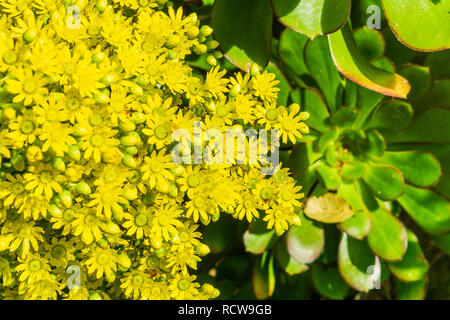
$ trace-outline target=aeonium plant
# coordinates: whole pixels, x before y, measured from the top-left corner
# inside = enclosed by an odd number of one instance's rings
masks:
[[[217,270],[224,274],[237,273],[244,279],[245,269],[252,274],[251,292],[244,288],[237,297],[309,297],[304,288],[312,288],[323,297],[341,299],[349,296],[366,297],[377,294],[377,290],[363,295],[356,293],[383,288],[380,296],[391,298],[391,291],[397,299],[424,299],[431,275],[435,292],[440,275],[429,268],[449,252],[450,219],[448,177],[445,169],[449,158],[448,137],[449,101],[447,93],[449,88],[448,50],[430,54],[416,51],[439,51],[449,48],[448,32],[438,27],[436,39],[428,33],[434,28],[430,21],[445,16],[448,2],[434,3],[423,1],[425,20],[420,20],[414,7],[406,15],[400,16],[396,6],[402,1],[269,1],[246,2],[216,0],[212,8],[211,21],[226,57],[238,67],[245,70],[252,61],[257,61],[276,74],[284,94],[279,94],[279,100],[297,103],[312,116],[307,122],[312,133],[302,142],[282,146],[281,160],[291,168],[298,183],[302,184],[307,199],[304,206],[298,207],[303,223],[290,229],[285,237],[277,239],[272,231],[267,232],[257,223],[252,223],[243,234],[244,249],[256,255],[253,265],[243,268],[245,256],[238,255],[225,267]],[[380,31],[366,28],[367,8],[375,5],[379,8]],[[256,41],[245,41],[250,34]],[[288,28],[274,23],[275,18]]]

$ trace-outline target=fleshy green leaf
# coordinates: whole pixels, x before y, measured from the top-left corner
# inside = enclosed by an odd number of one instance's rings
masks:
[[[324,296],[331,299],[341,300],[344,299],[347,294],[349,288],[345,281],[341,277],[339,271],[336,267],[323,268],[316,263],[312,265],[312,277],[314,285],[319,293]]]
[[[294,259],[291,257],[286,247],[286,242],[284,241],[280,241],[276,247],[276,257],[278,262],[285,271],[287,274],[292,275],[299,274],[309,269],[307,265],[299,263]]]
[[[353,162],[351,163],[346,163],[342,166],[341,173],[342,177],[343,177],[350,180],[355,180],[360,179],[364,175],[366,171],[368,166],[365,162]]]
[[[357,48],[350,28],[347,24],[344,28],[332,34],[328,35],[331,51],[335,65],[341,73],[351,80],[368,89],[387,95],[397,97],[406,98],[410,88],[408,81],[399,75],[394,73],[390,73],[374,67],[365,60]]]
[[[338,94],[339,94],[339,87],[341,83],[341,79],[339,73],[334,66],[333,61],[331,58],[329,45],[326,37],[322,36],[307,42],[304,53],[305,63],[310,73],[316,80],[324,96],[330,111],[333,112],[336,108],[340,106]]]
[[[401,260],[405,252],[407,244],[407,236],[406,229],[400,221],[389,212],[380,208],[371,212],[372,226],[367,238],[370,247],[374,252],[375,254],[388,261],[396,261]]]
[[[418,281],[412,282],[405,282],[398,280],[396,282],[396,296],[398,300],[424,300],[426,295],[428,282],[428,276]]]
[[[406,102],[397,100],[389,100],[380,105],[375,112],[368,125],[369,128],[376,128],[382,130],[396,131],[401,130],[408,126],[411,122],[413,117],[413,110],[410,104]]]
[[[356,44],[362,55],[366,60],[371,60],[379,58],[383,56],[385,48],[385,44],[384,39],[381,33],[375,29],[371,29],[364,27],[354,31],[354,37]]]
[[[389,143],[393,143],[408,142],[408,143],[419,142],[448,143],[450,142],[450,110],[438,108],[432,108],[434,109],[429,109],[415,116],[410,126],[403,130],[395,132],[385,132],[384,136]]]
[[[409,185],[405,185],[404,194],[400,197],[397,200],[416,223],[429,233],[436,235],[444,234],[450,232],[450,203],[443,197],[430,190],[417,188]]]
[[[345,23],[349,15],[351,4],[350,0],[271,0],[275,14],[284,25],[313,39],[317,36],[333,32],[342,27]]]
[[[450,79],[450,64],[447,62],[450,61],[450,50],[445,50],[447,51],[436,52],[429,55],[427,59],[425,64],[430,68],[431,74],[433,79]]]
[[[373,254],[365,241],[361,241],[348,237],[346,233],[342,233],[342,237],[338,251],[338,263],[339,271],[342,277],[347,283],[351,287],[359,291],[367,292],[372,289],[375,282],[381,273],[381,268],[379,258],[373,255]]]
[[[425,94],[431,87],[432,81],[430,73],[429,68],[417,65],[410,64],[401,68],[398,73],[407,79],[411,86],[411,90],[408,96],[408,100],[416,100]]]
[[[410,230],[407,230],[407,249],[401,261],[389,263],[388,266],[391,272],[399,279],[407,282],[418,281],[423,278],[426,274],[428,270],[428,263],[422,251],[417,238]]]
[[[274,267],[274,259],[272,255],[267,252],[265,252],[262,256],[258,258],[254,265],[252,274],[252,278],[253,290],[256,297],[261,300],[266,299],[272,295],[275,288],[275,283],[276,281]]]
[[[402,173],[406,181],[418,187],[427,187],[436,183],[439,179],[441,175],[441,170],[440,165],[436,158],[431,153],[416,151],[405,151],[401,152],[386,152],[380,160],[380,162],[391,165],[399,169]]]
[[[364,181],[369,187],[375,196],[383,200],[391,200],[395,199],[402,194],[403,190],[404,182],[403,176],[397,168],[390,166],[385,165],[371,164],[368,168],[364,177],[363,178]]]
[[[280,40],[278,46],[278,53],[282,61],[293,71],[299,76],[308,72],[307,68],[304,62],[303,51],[304,53],[304,48],[308,39],[307,37],[294,31],[290,29],[285,29],[280,36]]]
[[[341,107],[335,111],[330,118],[330,123],[335,126],[344,127],[351,127],[358,117],[360,113],[361,112],[357,109],[353,107]]]
[[[413,106],[416,111],[421,111],[437,107],[437,108],[442,107],[446,107],[450,105],[450,79],[443,79],[441,80],[434,80],[430,90],[426,94],[416,101],[414,101]]]
[[[244,233],[243,238],[244,244],[247,251],[257,254],[261,254],[272,244],[275,239],[275,234],[274,230],[267,230],[266,225],[262,220],[256,220],[250,224],[249,229]]]
[[[324,231],[318,223],[308,219],[301,213],[301,219],[302,223],[301,226],[292,226],[287,233],[286,240],[287,248],[290,255],[298,262],[304,264],[311,263],[319,257],[323,249],[324,243]]]
[[[349,235],[354,238],[361,240],[368,235],[371,229],[372,224],[370,214],[366,211],[356,211],[354,215],[347,220],[343,222],[339,225],[342,230]]]
[[[326,187],[330,190],[336,190],[340,185],[342,180],[336,168],[328,166],[329,165],[323,164],[318,167],[316,171],[319,176],[319,177]]]
[[[226,57],[234,64],[241,69],[245,71],[249,71],[252,64],[255,63],[262,67],[266,66],[269,61],[271,49],[272,25],[272,10],[269,1],[263,0],[246,1],[236,0],[216,0],[213,7],[211,21],[214,31],[214,35]]]
[[[440,236],[432,236],[432,239],[440,249],[448,255],[450,255],[450,234],[446,234],[448,235]]]
[[[390,27],[403,44],[415,50],[422,51],[437,51],[450,48],[450,28],[448,28],[450,7],[450,0],[382,0],[385,15]]]

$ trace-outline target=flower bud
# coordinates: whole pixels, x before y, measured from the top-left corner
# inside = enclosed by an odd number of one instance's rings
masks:
[[[91,193],[91,189],[89,185],[85,182],[83,181],[81,181],[76,184],[75,189],[76,192],[83,195],[87,195]]]
[[[22,171],[24,170],[26,166],[24,158],[21,154],[17,154],[12,156],[10,161],[14,169],[18,171]]]
[[[3,110],[3,118],[7,121],[12,120],[16,118],[16,110],[14,108],[8,107]]]
[[[200,29],[200,33],[205,37],[207,37],[212,34],[213,30],[210,26],[206,25],[203,25]]]
[[[72,205],[72,196],[71,192],[67,190],[63,190],[59,195],[62,203],[63,203],[63,205],[67,207],[71,207]]]
[[[206,59],[207,63],[212,66],[216,66],[217,64],[217,59],[212,55],[208,55]]]
[[[100,227],[104,232],[115,235],[120,234],[121,231],[118,225],[109,220],[100,225]]]
[[[41,150],[38,146],[32,145],[27,148],[26,155],[27,161],[30,162],[30,163],[39,161],[43,159],[42,151]]]
[[[204,54],[207,52],[207,46],[203,44],[198,44],[200,45],[195,46],[194,49],[195,54],[199,55]]]
[[[293,103],[288,107],[289,113],[295,114],[294,115],[298,114],[298,113],[300,110],[300,105],[296,103]]]
[[[191,40],[197,38],[197,37],[199,34],[199,28],[195,26],[190,26],[186,31],[187,38]]]
[[[106,56],[103,52],[99,52],[94,54],[91,56],[92,63],[93,62],[97,64],[101,63],[105,58]]]
[[[62,158],[56,157],[55,157],[51,160],[51,164],[53,168],[59,171],[64,172],[66,168],[65,164]]]
[[[136,168],[138,164],[135,158],[132,156],[128,154],[125,154],[122,159],[122,163],[127,166],[132,168]]]
[[[68,148],[67,155],[72,159],[77,162],[80,161],[81,155],[80,149],[79,149],[78,145],[69,145]]]
[[[131,267],[131,261],[127,254],[120,254],[117,259],[118,262],[120,266],[127,270],[128,269]]]
[[[206,44],[206,45],[209,50],[213,50],[217,48],[219,46],[219,42],[215,40],[209,40]]]
[[[136,132],[131,132],[131,133],[125,136],[121,137],[120,141],[121,145],[126,147],[139,145],[142,142],[140,137],[138,133]]]
[[[136,126],[134,122],[128,120],[126,121],[120,121],[119,123],[119,127],[122,131],[126,132],[130,132],[135,130],[136,128]]]
[[[206,244],[201,243],[196,247],[196,251],[199,256],[205,256],[210,253],[210,249],[209,248]]]
[[[173,34],[166,38],[165,45],[165,47],[169,49],[173,49],[175,47],[181,42],[181,38],[179,35],[175,34]]]

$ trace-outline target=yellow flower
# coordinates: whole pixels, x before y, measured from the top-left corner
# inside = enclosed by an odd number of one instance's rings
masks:
[[[28,283],[32,283],[41,280],[48,279],[50,276],[50,272],[51,270],[47,260],[43,258],[38,254],[30,254],[25,261],[24,261],[15,268],[16,271],[20,273],[19,280],[22,281],[27,281]]]
[[[277,80],[275,80],[275,74],[264,71],[262,74],[258,72],[254,78],[253,76],[250,82],[250,85],[253,90],[253,94],[258,97],[265,101],[274,101],[277,97],[277,93],[280,89],[275,86],[280,82]]]
[[[179,219],[183,211],[168,205],[165,205],[155,210],[153,215],[151,231],[154,236],[158,239],[163,239],[167,241],[171,239],[173,235],[178,234],[177,228],[183,227],[183,223]]]
[[[278,134],[282,137],[282,142],[285,143],[289,140],[294,144],[296,143],[296,138],[302,139],[302,134],[309,134],[309,129],[307,125],[300,121],[308,119],[309,115],[306,113],[301,113],[296,116],[293,112],[289,112],[285,109],[280,115],[277,121],[277,124],[274,125],[274,128],[279,130]]]
[[[12,71],[12,75],[17,79],[6,79],[7,87],[8,91],[16,95],[13,99],[13,102],[23,102],[25,106],[30,105],[34,102],[39,103],[43,101],[49,90],[44,86],[47,84],[47,80],[38,72],[33,73],[32,69],[24,68],[20,68]]]
[[[196,278],[194,275],[192,275],[177,273],[174,278],[170,280],[169,290],[171,294],[171,297],[180,300],[193,299],[198,293],[199,284],[194,282]]]
[[[90,252],[89,258],[86,261],[86,265],[90,274],[94,274],[97,279],[101,279],[104,274],[109,282],[114,281],[115,277],[115,272],[117,269],[116,258],[112,249],[108,248],[102,249],[104,248],[96,248]]]
[[[62,192],[62,188],[59,182],[62,177],[59,173],[48,164],[36,163],[38,164],[29,167],[29,172],[24,174],[24,179],[26,184],[25,187],[26,190],[34,190],[34,194],[37,196],[44,194],[48,201],[53,195],[53,191],[58,192]]]
[[[92,207],[96,206],[96,212],[99,217],[103,213],[106,218],[110,219],[112,214],[112,210],[120,211],[121,209],[120,204],[125,204],[129,202],[122,196],[123,191],[119,186],[112,184],[108,184],[103,186],[99,186],[93,194],[91,194],[91,198],[94,198],[86,205]]]
[[[126,234],[130,236],[136,234],[136,239],[141,239],[144,235],[148,236],[150,234],[153,208],[140,205],[137,210],[132,207],[129,208],[129,212],[124,213],[124,216],[127,221],[121,225],[128,230]]]
[[[135,270],[134,271],[125,273],[124,277],[121,280],[122,284],[120,286],[124,291],[125,296],[128,298],[138,299],[148,287],[149,279],[148,275],[141,271]]]
[[[299,226],[301,223],[299,216],[293,211],[292,207],[276,206],[267,210],[266,211],[266,216],[262,219],[268,222],[268,229],[275,227],[276,234],[279,236],[283,234],[289,227],[289,225],[295,225]]]
[[[141,167],[141,171],[143,174],[142,179],[147,182],[150,188],[155,188],[157,182],[165,182],[168,180],[174,180],[174,175],[169,170],[176,166],[171,160],[170,155],[165,155],[165,150],[162,150],[158,153],[154,150],[150,157],[144,157],[144,163]]]
[[[11,236],[12,240],[9,249],[12,252],[18,250],[19,256],[23,259],[27,256],[31,248],[36,252],[38,251],[39,247],[38,241],[43,241],[42,233],[45,231],[42,228],[36,227],[34,222],[28,222],[20,221],[15,224],[13,228]]]
[[[94,213],[89,211],[83,214],[78,215],[72,223],[73,229],[73,235],[77,236],[81,236],[82,241],[89,246],[94,240],[97,241],[102,238],[102,232],[100,229],[102,222]]]

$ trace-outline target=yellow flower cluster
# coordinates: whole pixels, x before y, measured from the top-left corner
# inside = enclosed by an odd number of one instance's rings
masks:
[[[6,299],[207,299],[217,297],[219,293],[211,284],[200,285],[190,273],[196,270],[200,257],[209,253],[209,247],[201,242],[200,225],[219,220],[220,214],[229,214],[249,222],[263,214],[268,226],[281,235],[291,224],[300,224],[295,209],[303,195],[286,169],[280,169],[272,176],[260,175],[261,164],[177,164],[171,160],[172,134],[176,129],[186,129],[194,136],[194,122],[201,122],[204,130],[211,128],[276,128],[285,143],[288,139],[294,142],[309,130],[303,121],[309,117],[294,104],[287,108],[276,105],[277,91],[274,75],[254,68],[250,74],[236,74],[228,78],[217,65],[204,75],[192,70],[184,57],[193,54],[208,54],[208,61],[213,67],[220,56],[209,26],[200,26],[195,14],[184,16],[181,8],[175,10],[169,2],[161,0],[0,0],[0,280],[0,296]]]

